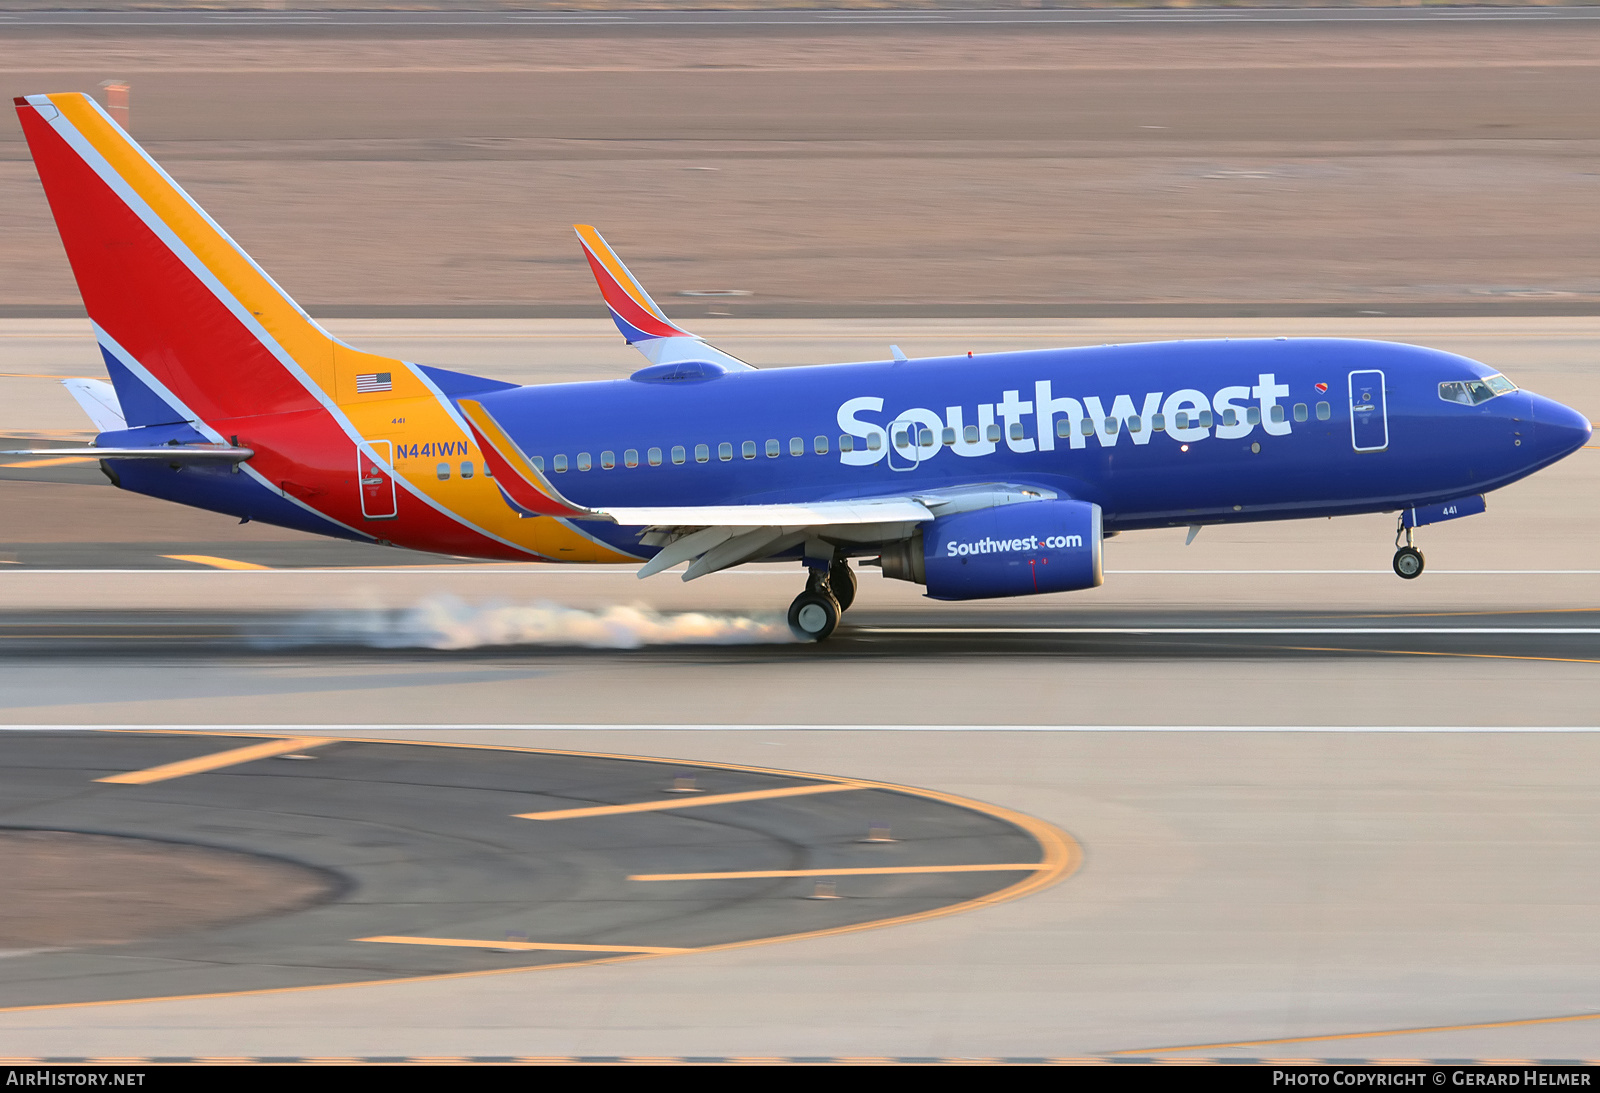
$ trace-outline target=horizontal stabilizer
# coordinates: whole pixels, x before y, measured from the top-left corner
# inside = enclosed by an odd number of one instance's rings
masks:
[[[85,378],[68,378],[61,381],[75,400],[88,416],[99,432],[113,432],[126,430],[128,426],[119,399],[113,386],[105,381]]]
[[[0,451],[0,455],[49,456],[81,456],[105,459],[155,460],[171,463],[217,462],[222,463],[239,463],[254,457],[255,451],[249,448],[224,445],[165,445],[144,448],[92,447],[35,449]]]

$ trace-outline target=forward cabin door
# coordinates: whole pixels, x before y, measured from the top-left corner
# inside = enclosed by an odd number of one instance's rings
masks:
[[[1388,445],[1388,436],[1384,373],[1378,370],[1353,371],[1349,375],[1349,391],[1352,444],[1356,452],[1373,452],[1385,450]]]
[[[381,462],[373,460],[365,449],[358,447],[359,484],[363,516],[368,520],[394,519],[397,515],[396,485],[389,469],[392,464],[392,442],[385,440],[369,441],[372,450],[380,457]]]

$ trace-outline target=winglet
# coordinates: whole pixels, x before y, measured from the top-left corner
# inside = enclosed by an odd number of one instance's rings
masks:
[[[509,505],[524,516],[541,516],[609,520],[609,516],[576,505],[565,499],[477,400],[462,399],[457,402],[473,433],[496,484]]]
[[[575,229],[604,300],[619,330],[630,344],[657,338],[694,337],[670,321],[595,228],[589,225],[574,225]]]

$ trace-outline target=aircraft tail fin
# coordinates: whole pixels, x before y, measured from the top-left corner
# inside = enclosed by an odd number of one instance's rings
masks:
[[[323,331],[87,94],[28,95],[13,101],[91,321],[95,327],[126,421],[134,426],[187,420],[214,423],[227,419],[316,409],[398,396],[408,380],[422,386],[400,362],[355,351]]]

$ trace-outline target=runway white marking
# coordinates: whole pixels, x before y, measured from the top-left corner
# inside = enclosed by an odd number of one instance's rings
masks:
[[[855,633],[912,634],[1065,635],[1270,635],[1293,636],[1374,635],[1600,635],[1600,628],[1544,627],[1443,627],[1423,626],[1401,627],[1024,627],[876,627],[854,627]]]
[[[1408,734],[1491,733],[1516,734],[1600,732],[1600,725],[1544,726],[1243,725],[1161,725],[875,724],[667,724],[653,722],[641,724],[222,724],[66,724],[0,725],[0,731],[31,732],[125,731],[143,733],[192,733],[210,735],[234,732],[244,735],[277,736],[292,734],[358,739],[372,732],[424,734],[455,732],[543,731],[554,732],[947,732],[1114,733],[1137,732],[1166,733],[1359,733]]]

